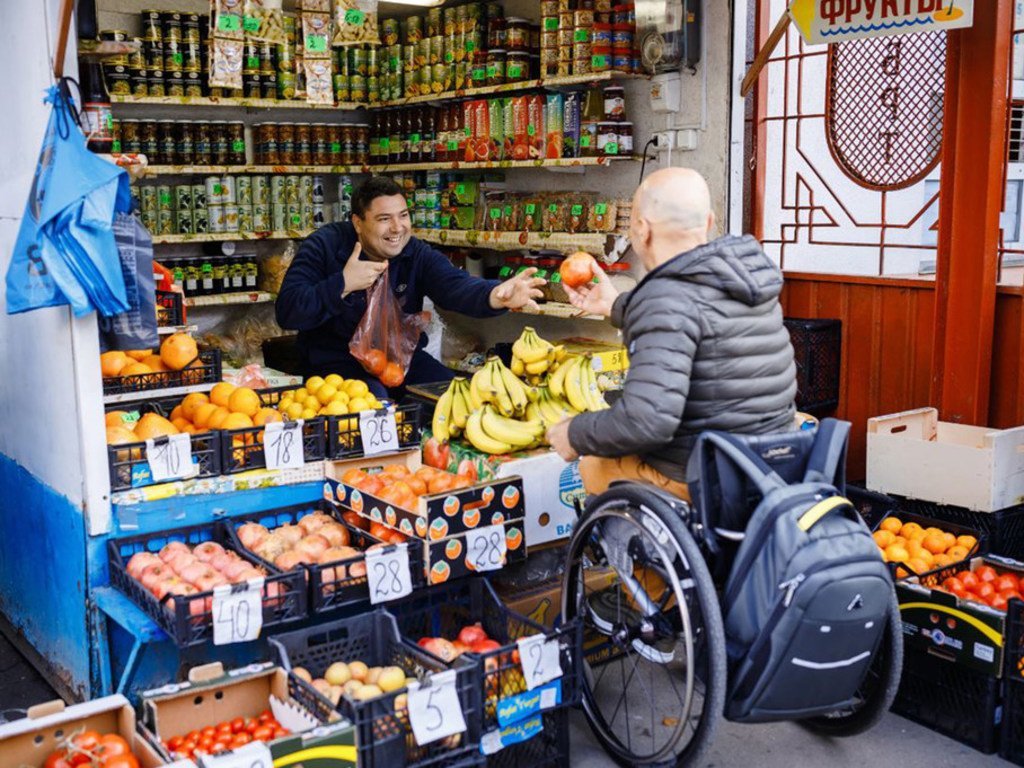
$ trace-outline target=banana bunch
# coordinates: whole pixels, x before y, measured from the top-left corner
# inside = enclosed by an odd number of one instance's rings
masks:
[[[546,430],[545,424],[541,420],[519,421],[502,415],[491,404],[486,404],[480,409],[470,412],[463,435],[473,447],[482,452],[494,455],[501,455],[536,447],[542,443]]]
[[[434,412],[432,423],[432,432],[434,437],[443,444],[448,442],[451,438],[460,436],[466,428],[471,406],[470,383],[463,377],[455,377],[445,392],[439,399]]]
[[[525,378],[533,385],[540,384],[545,374],[557,368],[559,363],[566,358],[566,352],[562,346],[556,346],[538,336],[532,327],[526,327],[519,338],[513,344],[512,350],[513,354],[511,368],[512,373],[517,376]]]
[[[539,420],[547,429],[559,423],[565,419],[570,418],[578,414],[577,410],[564,400],[553,396],[547,386],[537,388],[539,395],[536,402],[531,402],[527,408],[526,413],[527,419],[531,421]]]
[[[524,416],[528,403],[537,398],[535,390],[525,384],[496,356],[491,356],[479,371],[475,373],[469,385],[469,393],[471,410],[479,410],[486,404],[492,404],[502,416],[509,418]]]
[[[548,376],[548,389],[553,397],[566,400],[571,407],[580,412],[588,411],[593,412],[608,408],[601,394],[590,355],[569,358]]]

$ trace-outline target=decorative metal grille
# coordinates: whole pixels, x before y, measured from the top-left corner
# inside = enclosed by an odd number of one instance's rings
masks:
[[[1016,101],[1011,104],[1008,139],[1008,162],[1015,163],[1024,163],[1024,102]]]
[[[856,183],[874,190],[895,190],[911,186],[925,177],[939,161],[941,151],[946,38],[943,32],[850,41],[830,46],[825,120],[829,147],[839,167]]]

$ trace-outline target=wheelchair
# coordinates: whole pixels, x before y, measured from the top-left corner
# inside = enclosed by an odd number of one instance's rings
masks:
[[[692,489],[700,488],[704,497],[691,504],[651,486],[633,482],[615,483],[604,493],[586,500],[568,547],[561,608],[563,621],[579,618],[584,626],[583,709],[593,733],[609,755],[622,766],[698,766],[713,741],[718,723],[725,717],[730,689],[730,674],[720,601],[722,590],[749,518],[760,497],[742,485],[729,491],[720,474],[729,470],[721,461],[691,461],[688,471]],[[898,605],[893,592],[888,623],[856,694],[833,711],[796,721],[813,732],[829,736],[852,736],[872,728],[889,708],[899,686],[903,649]],[[791,433],[740,438],[760,450],[798,457],[779,471],[787,483],[801,479],[813,432]],[[841,468],[830,481],[842,492],[846,484]]]

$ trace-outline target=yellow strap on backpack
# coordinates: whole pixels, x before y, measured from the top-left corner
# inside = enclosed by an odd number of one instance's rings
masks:
[[[806,532],[827,514],[839,506],[844,505],[851,505],[850,501],[844,497],[840,496],[832,496],[817,503],[805,512],[799,519],[797,524],[802,531]]]

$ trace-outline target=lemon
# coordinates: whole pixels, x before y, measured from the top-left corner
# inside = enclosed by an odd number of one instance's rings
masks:
[[[324,378],[324,382],[336,388],[340,387],[344,382],[343,378],[337,374],[331,374]]]
[[[301,419],[310,419],[314,418],[318,415],[318,411],[311,408],[304,408],[301,413]]]
[[[383,404],[375,398],[369,398],[369,408],[376,410],[383,408]]]
[[[284,410],[289,419],[296,419],[301,418],[304,410],[301,403],[292,403]]]
[[[340,402],[347,405],[350,401],[350,397],[343,391],[338,391],[332,399],[332,402]]]
[[[364,381],[356,379],[345,382],[344,389],[350,398],[358,398],[367,395],[369,392],[369,387]]]
[[[311,394],[315,394],[324,383],[324,378],[317,376],[308,378],[305,384],[305,389]]]
[[[348,404],[348,409],[350,413],[358,413],[362,411],[370,409],[370,403],[365,398],[358,396],[351,398]]]
[[[326,404],[331,401],[334,396],[337,392],[336,388],[330,384],[324,383],[317,390],[315,394],[316,399],[318,400],[321,405]]]
[[[310,397],[309,393],[304,387],[299,389],[295,390],[293,397],[294,402],[299,403],[303,403],[306,399]]]
[[[323,407],[320,412],[321,415],[333,416],[344,415],[348,413],[348,410],[345,404],[337,400],[332,400]]]

